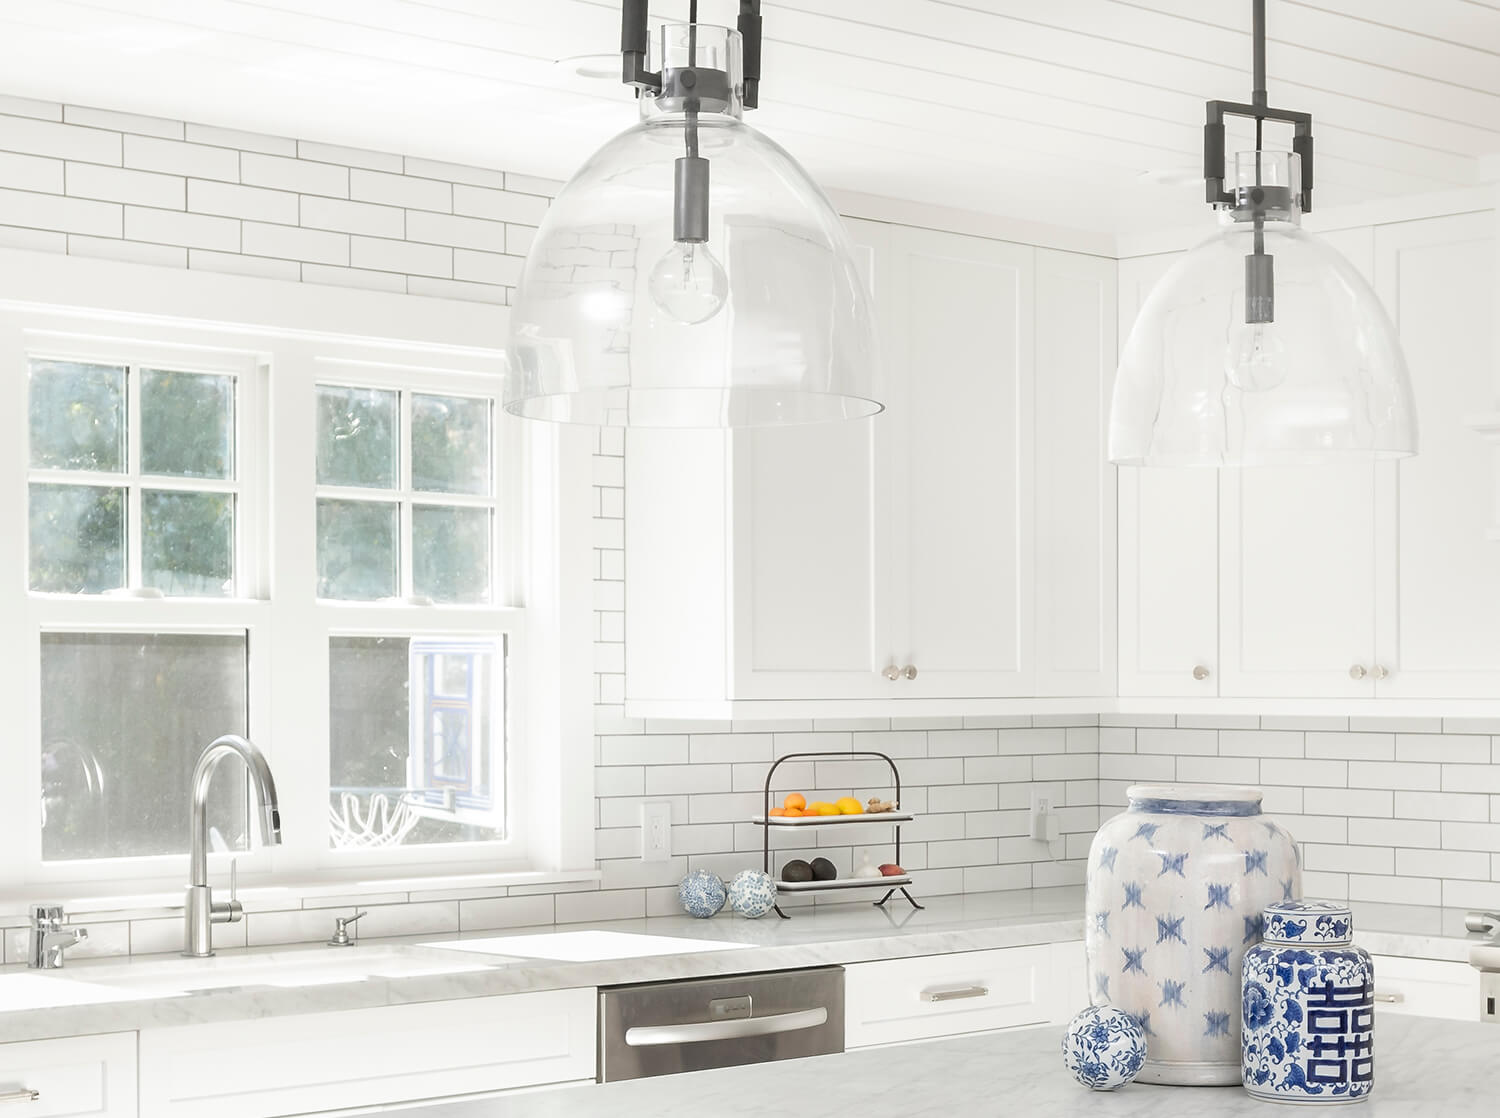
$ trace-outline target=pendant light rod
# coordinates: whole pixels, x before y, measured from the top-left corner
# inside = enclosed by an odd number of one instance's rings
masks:
[[[1252,0],[1253,84],[1251,103],[1210,100],[1206,103],[1206,120],[1204,136],[1204,161],[1205,201],[1216,207],[1233,207],[1237,202],[1234,192],[1225,190],[1225,116],[1236,116],[1256,120],[1258,151],[1264,122],[1270,120],[1291,124],[1295,128],[1292,149],[1299,157],[1301,166],[1301,189],[1297,200],[1303,213],[1311,212],[1314,177],[1314,150],[1312,134],[1312,117],[1310,113],[1269,107],[1266,87],[1266,65],[1265,0]]]

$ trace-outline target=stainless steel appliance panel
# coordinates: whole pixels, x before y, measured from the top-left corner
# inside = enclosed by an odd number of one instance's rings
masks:
[[[599,1081],[608,1082],[844,1051],[844,971],[837,966],[605,988],[600,991]]]

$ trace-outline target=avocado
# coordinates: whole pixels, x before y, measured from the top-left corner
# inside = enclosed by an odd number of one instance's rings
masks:
[[[811,874],[813,879],[819,881],[830,881],[838,878],[837,870],[833,863],[827,859],[819,857],[811,863]]]
[[[781,879],[787,882],[807,882],[813,880],[815,869],[805,861],[798,859],[787,862],[782,868]]]

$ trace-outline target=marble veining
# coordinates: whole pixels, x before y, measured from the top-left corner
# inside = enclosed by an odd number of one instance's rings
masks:
[[[1062,1028],[1048,1027],[857,1051],[769,1065],[756,1065],[597,1086],[423,1107],[402,1112],[412,1118],[594,1118],[602,1114],[656,1115],[731,1114],[738,1118],[785,1118],[789,1100],[805,1100],[791,1109],[806,1113],[808,1100],[826,1100],[826,1112],[873,1118],[949,1118],[953,1115],[999,1113],[1056,1118],[1185,1118],[1251,1116],[1266,1118],[1279,1112],[1234,1086],[1190,1088],[1133,1083],[1112,1092],[1093,1092],[1077,1084],[1065,1069],[1059,1051]],[[1411,1017],[1382,1018],[1380,1090],[1351,1114],[1376,1118],[1441,1118],[1494,1111],[1493,1069],[1500,1057],[1500,1027]]]

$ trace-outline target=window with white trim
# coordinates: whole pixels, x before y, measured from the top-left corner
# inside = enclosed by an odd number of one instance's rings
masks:
[[[0,861],[0,898],[25,898],[47,883],[88,883],[91,895],[179,885],[188,838],[190,775],[202,747],[222,733],[246,734],[269,756],[279,791],[284,846],[261,848],[243,776],[227,763],[215,775],[209,807],[211,866],[238,853],[246,884],[350,873],[371,881],[383,865],[402,875],[577,869],[591,826],[582,802],[564,805],[558,717],[523,704],[530,692],[557,696],[557,683],[528,660],[537,615],[547,656],[558,656],[557,587],[539,615],[526,610],[520,572],[554,562],[525,532],[526,518],[541,514],[556,531],[558,507],[527,480],[558,478],[558,443],[532,438],[499,410],[496,352],[116,315],[98,317],[0,301],[0,366],[20,372],[0,384],[0,442],[20,449],[0,471],[0,513],[23,527],[0,553],[0,625],[13,635],[0,681],[0,702],[24,713],[24,731],[0,751],[0,843],[17,855]]]

